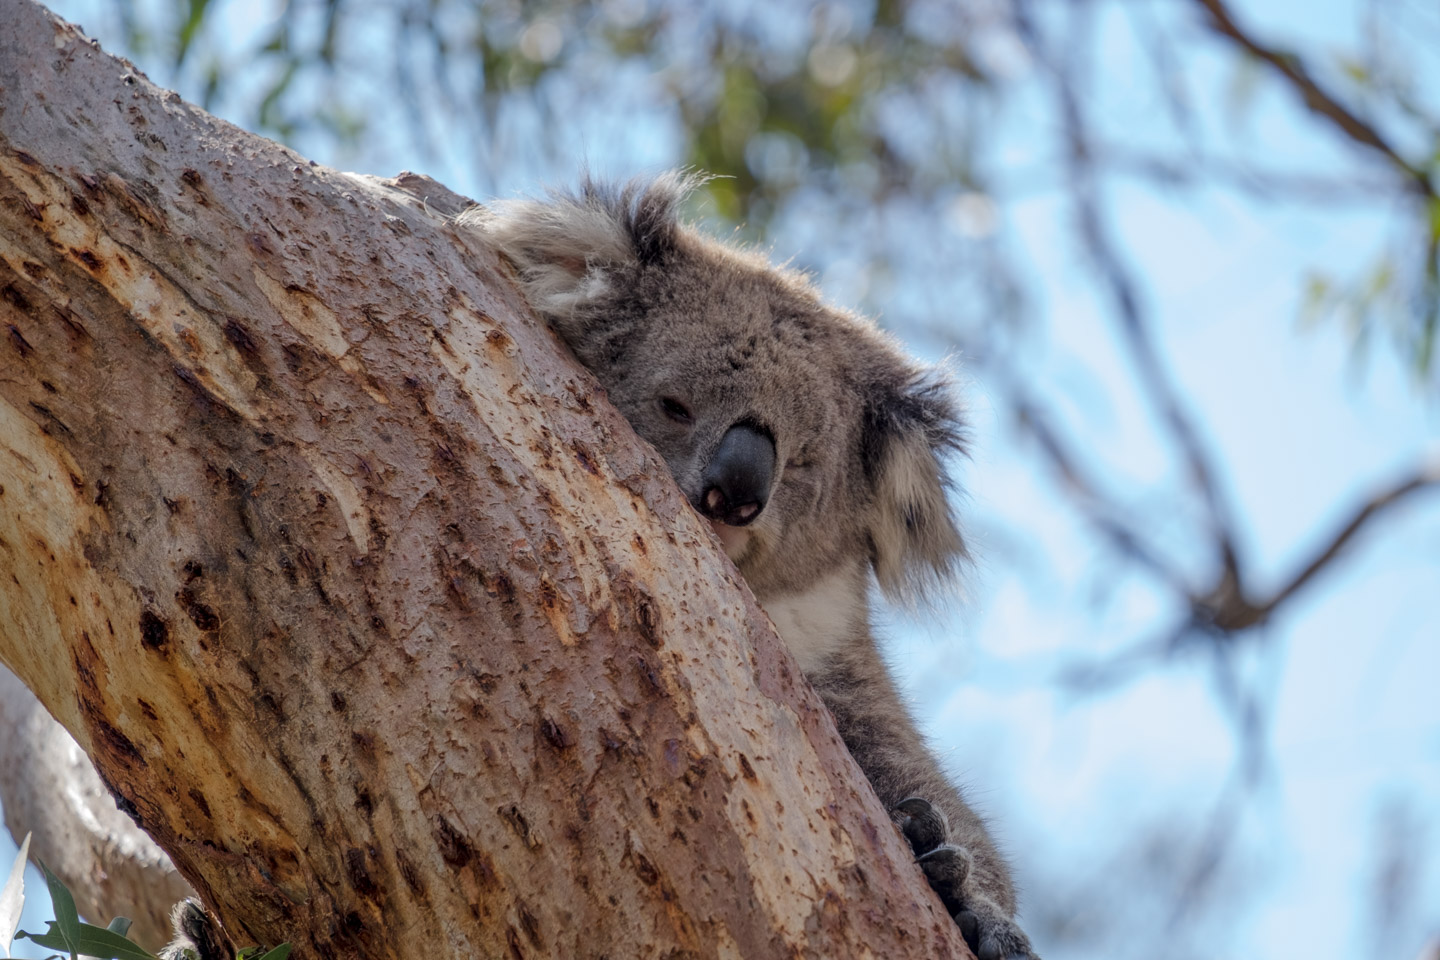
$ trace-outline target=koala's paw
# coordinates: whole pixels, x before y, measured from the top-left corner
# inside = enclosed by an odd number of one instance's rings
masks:
[[[965,847],[949,843],[949,827],[943,811],[922,798],[912,797],[901,801],[891,813],[904,834],[929,882],[958,925],[967,944],[979,960],[1038,960],[1026,936],[1009,916],[991,899],[981,892],[974,876],[972,855]]]

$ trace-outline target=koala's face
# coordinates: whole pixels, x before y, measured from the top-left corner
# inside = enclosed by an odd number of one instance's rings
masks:
[[[864,394],[853,369],[863,338],[856,339],[857,322],[829,310],[785,276],[759,262],[739,258],[700,241],[676,252],[662,267],[612,266],[606,288],[557,328],[639,434],[662,454],[685,497],[713,526],[753,587],[783,588],[810,576],[826,557],[851,556],[866,549],[858,519],[866,507],[860,437],[864,419]]]
[[[827,306],[805,279],[683,227],[674,218],[678,184],[663,179],[647,187],[607,192],[594,188],[580,197],[504,206],[480,223],[518,266],[529,298],[605,388],[616,407],[661,454],[689,502],[708,519],[758,596],[804,589],[842,564],[870,563],[887,589],[899,589],[919,571],[942,572],[962,548],[944,495],[945,479],[939,454],[958,443],[959,422],[943,385],[865,321]]]

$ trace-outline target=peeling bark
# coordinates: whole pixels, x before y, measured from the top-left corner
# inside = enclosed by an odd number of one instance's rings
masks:
[[[960,938],[764,616],[658,461],[518,300],[493,254],[447,219],[465,203],[435,182],[408,175],[385,181],[331,171],[186,105],[27,0],[0,0],[0,656],[83,746],[120,805],[167,851],[237,944],[293,942],[297,957],[966,957]]]

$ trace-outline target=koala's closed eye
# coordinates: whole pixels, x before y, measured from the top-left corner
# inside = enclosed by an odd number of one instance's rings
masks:
[[[678,400],[668,396],[659,398],[658,405],[667,418],[677,423],[687,425],[693,424],[694,420],[693,415],[688,407]]]

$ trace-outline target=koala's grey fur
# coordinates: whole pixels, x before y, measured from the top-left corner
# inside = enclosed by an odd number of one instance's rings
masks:
[[[769,494],[758,517],[742,528],[711,521],[723,544],[830,710],[849,749],[913,846],[927,875],[981,959],[1034,956],[1014,920],[1015,896],[1007,868],[980,819],[945,777],[911,721],[879,654],[870,626],[870,577],[890,596],[905,597],[949,577],[965,549],[947,497],[946,456],[961,447],[964,423],[944,377],[909,357],[871,322],[828,305],[802,275],[775,267],[760,256],[708,238],[679,221],[676,208],[694,180],[674,173],[649,181],[610,186],[586,181],[577,193],[502,203],[466,216],[514,263],[525,296],[597,378],[621,413],[663,456],[682,491],[704,515],[702,476],[728,430],[748,424],[772,438],[775,454]]]

